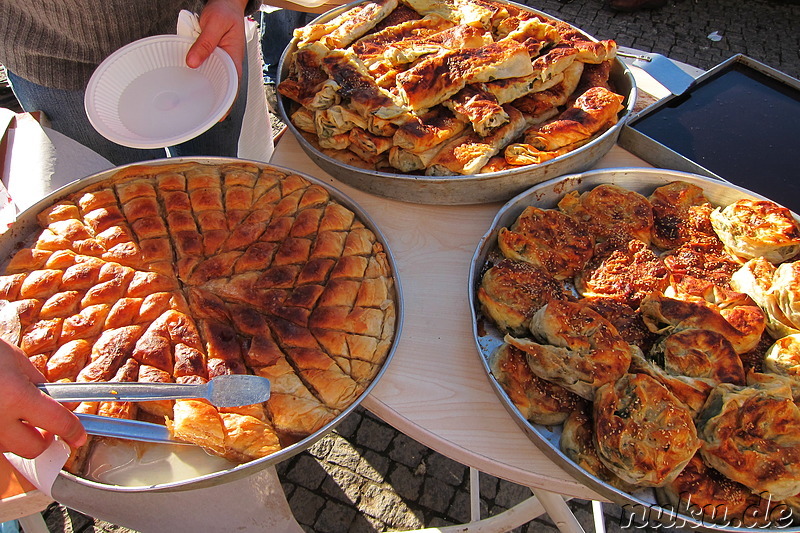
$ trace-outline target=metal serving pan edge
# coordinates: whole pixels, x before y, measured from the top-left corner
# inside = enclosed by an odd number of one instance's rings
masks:
[[[716,205],[727,205],[741,198],[765,199],[765,197],[724,181],[678,171],[650,168],[614,168],[596,170],[562,177],[539,184],[509,200],[498,212],[486,234],[480,239],[470,266],[469,279],[469,298],[474,338],[482,364],[492,387],[511,416],[540,450],[568,473],[607,499],[621,506],[636,523],[656,522],[674,527],[687,527],[698,530],[750,533],[763,532],[764,528],[730,527],[704,522],[701,518],[688,516],[661,506],[656,499],[652,489],[643,489],[629,494],[618,489],[590,474],[567,457],[559,448],[560,426],[544,426],[532,423],[525,419],[491,373],[487,360],[495,349],[502,344],[503,334],[481,313],[477,293],[489,254],[496,248],[497,236],[500,228],[510,226],[527,206],[534,205],[543,209],[554,208],[563,195],[573,190],[585,191],[604,183],[612,183],[648,196],[657,187],[679,179],[703,188],[710,201]],[[800,526],[779,529],[786,532],[800,532]]]

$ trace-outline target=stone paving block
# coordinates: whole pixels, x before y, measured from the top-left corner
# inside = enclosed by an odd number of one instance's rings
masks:
[[[391,461],[386,455],[380,454],[371,450],[366,450],[362,455],[355,468],[355,472],[365,478],[379,483],[385,481],[391,466]]]
[[[356,431],[356,442],[360,445],[379,452],[387,451],[386,450],[397,432],[389,426],[369,418],[364,418]]]
[[[454,486],[458,486],[465,480],[468,475],[469,469],[463,465],[442,455],[436,454],[429,457],[427,461],[427,473],[448,484]]]
[[[460,491],[455,494],[452,502],[447,511],[447,515],[458,523],[468,523],[471,519],[471,497],[469,491]]]
[[[310,490],[314,490],[319,488],[327,476],[326,472],[314,458],[306,454],[303,454],[298,456],[292,467],[286,470],[283,475],[285,480],[306,488]]]
[[[412,468],[416,468],[427,452],[427,448],[404,434],[398,434],[393,440],[389,452],[389,456],[392,460],[400,463]]]
[[[289,504],[293,514],[298,523],[302,525],[313,525],[319,513],[326,503],[326,499],[320,495],[310,491],[302,487],[298,487],[288,499]]]
[[[333,465],[328,468],[328,476],[323,482],[321,488],[322,493],[341,502],[349,504],[354,504],[358,502],[360,497],[362,488],[369,482],[351,470],[339,466]]]
[[[420,505],[431,509],[442,514],[446,512],[452,498],[456,491],[454,487],[444,482],[437,478],[432,477],[427,477],[423,485],[422,493],[419,500]]]
[[[532,493],[530,489],[526,487],[505,481],[502,481],[499,486],[498,493],[494,500],[497,504],[506,508],[510,508],[530,497]]]
[[[359,462],[361,459],[359,450],[348,441],[342,437],[338,437],[325,458],[327,462],[341,466],[355,471],[358,467]]]
[[[500,481],[498,478],[482,472],[479,475],[479,487],[480,495],[482,499],[494,500],[497,493]]]
[[[314,530],[318,533],[340,533],[348,531],[349,526],[357,516],[356,510],[352,507],[332,500],[328,500],[322,510],[314,525]]]
[[[419,496],[423,481],[425,476],[413,474],[415,473],[405,465],[397,465],[391,472],[387,480],[401,497],[408,500],[416,500]]]

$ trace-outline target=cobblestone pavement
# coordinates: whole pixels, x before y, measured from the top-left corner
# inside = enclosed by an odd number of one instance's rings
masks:
[[[278,468],[288,500],[298,521],[307,531],[321,533],[378,532],[440,526],[469,521],[469,470],[403,435],[359,407],[336,430],[308,450],[280,464]],[[626,14],[610,11],[603,0],[527,0],[529,5],[578,26],[598,38],[614,38],[621,45],[660,53],[707,70],[736,53],[743,53],[795,77],[800,77],[800,7],[795,0],[673,0],[661,9]],[[531,495],[529,489],[482,473],[480,480],[481,512],[484,517],[509,508]],[[44,514],[51,532],[128,532],[123,528],[93,519],[54,503]],[[573,500],[569,504],[587,531],[594,530],[590,502]],[[618,506],[605,504],[605,522],[608,532],[621,531],[622,511]],[[518,528],[517,532],[553,532],[558,531],[546,516]],[[722,36],[717,42],[708,38],[713,34]]]

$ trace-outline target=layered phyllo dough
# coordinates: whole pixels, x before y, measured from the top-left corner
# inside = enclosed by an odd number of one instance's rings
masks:
[[[562,452],[577,465],[601,481],[629,493],[653,486],[660,501],[694,517],[721,524],[789,525],[796,516],[788,512],[800,491],[798,406],[800,402],[799,308],[800,267],[792,255],[778,262],[759,256],[749,259],[734,252],[713,221],[713,213],[726,213],[726,207],[713,205],[700,186],[676,180],[641,194],[610,183],[565,193],[552,208],[526,206],[510,224],[497,230],[497,249],[490,254],[480,290],[497,285],[497,268],[510,261],[535,271],[540,288],[559,287],[556,292],[528,286],[514,292],[515,324],[486,307],[481,310],[500,331],[492,335],[502,343],[491,359],[491,374],[521,412],[534,412],[533,399],[543,388],[524,389],[539,378],[584,399],[555,432]],[[767,250],[776,240],[774,231],[752,232],[751,249]],[[786,213],[781,207],[760,202],[760,213]],[[529,416],[529,422],[551,428]]]
[[[334,159],[356,167],[382,171],[441,176],[478,174],[546,162],[585,145],[617,123],[624,101],[609,79],[617,48],[613,40],[596,41],[563,22],[533,12],[519,5],[480,0],[462,0],[430,3],[418,0],[370,0],[353,7],[327,21],[295,30],[296,49],[288,58],[288,73],[277,87],[290,107],[288,115],[310,144]],[[367,151],[345,134],[357,127],[367,130],[385,150]],[[327,110],[338,105],[359,116],[359,120],[344,121],[331,128]]]

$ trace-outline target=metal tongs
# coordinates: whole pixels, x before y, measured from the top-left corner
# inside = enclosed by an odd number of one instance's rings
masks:
[[[38,388],[60,402],[103,401],[149,401],[202,398],[207,400],[217,407],[232,407],[260,403],[270,399],[270,383],[268,379],[252,375],[221,375],[203,384],[121,382],[41,383]],[[150,442],[158,442],[176,444],[190,444],[172,439],[168,429],[164,426],[147,422],[84,414],[77,414],[87,432],[94,435]]]

